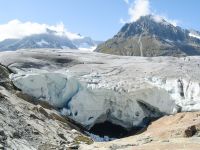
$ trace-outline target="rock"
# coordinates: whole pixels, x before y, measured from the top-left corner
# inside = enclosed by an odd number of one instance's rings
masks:
[[[22,133],[19,131],[15,131],[12,135],[13,138],[18,138],[18,139],[22,137]]]
[[[3,150],[4,148],[4,147],[1,143],[0,145],[0,149]]]
[[[0,143],[4,143],[4,145],[7,139],[7,136],[3,130],[1,130],[0,133]]]
[[[58,136],[64,140],[67,141],[67,140],[64,135],[65,134],[59,133],[58,132]]]
[[[71,144],[73,145],[69,145],[68,148],[73,150],[77,150],[79,147],[79,145],[77,144]]]
[[[162,142],[171,142],[168,140],[162,140]]]
[[[6,136],[5,132],[2,130],[0,130],[0,136]]]
[[[39,135],[39,131],[35,129],[34,131],[33,129],[33,134],[38,135]]]
[[[191,137],[198,132],[197,131],[197,130],[195,125],[188,127],[185,131],[185,137]]]

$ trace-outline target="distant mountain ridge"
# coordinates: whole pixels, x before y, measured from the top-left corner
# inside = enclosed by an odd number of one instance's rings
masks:
[[[182,29],[181,27],[175,26],[171,24],[165,20],[161,18],[157,18],[156,16],[148,15],[149,16],[144,16],[135,22],[125,24],[119,32],[114,37],[99,45],[95,51],[99,52],[119,55],[150,56],[174,56],[195,55],[200,55],[200,33],[197,31],[193,31]]]
[[[59,33],[58,33],[55,31],[47,29],[47,33],[35,34],[19,39],[7,39],[3,41],[0,42],[0,51],[9,50],[25,49],[44,48],[49,48],[64,49],[66,48],[75,49],[94,50],[97,46],[98,42],[93,40],[89,37],[84,37],[80,35],[77,35],[78,38],[72,39],[68,38],[66,35]]]

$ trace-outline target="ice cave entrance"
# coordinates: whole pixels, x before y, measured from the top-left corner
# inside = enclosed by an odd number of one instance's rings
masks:
[[[108,121],[104,121],[106,122],[95,124],[89,131],[89,133],[91,137],[94,141],[110,141],[112,140],[121,138],[131,136],[129,135],[133,135],[135,134],[141,130],[141,128],[137,128],[130,130],[129,131],[121,126],[114,124]]]

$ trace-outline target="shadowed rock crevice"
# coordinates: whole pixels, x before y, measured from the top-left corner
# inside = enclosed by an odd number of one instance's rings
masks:
[[[118,139],[130,136],[137,134],[139,134],[143,132],[142,129],[144,128],[140,127],[136,127],[131,129],[127,129],[119,125],[113,124],[113,123],[109,121],[105,121],[105,122],[95,124],[92,128],[88,131],[89,133],[99,137],[100,138],[102,138],[102,141],[110,141],[116,139]],[[92,136],[90,136],[94,139],[92,140],[96,140],[99,141],[99,139],[97,139]]]

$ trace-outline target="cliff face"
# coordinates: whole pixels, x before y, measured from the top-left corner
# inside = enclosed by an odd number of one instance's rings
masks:
[[[137,21],[132,23],[128,23],[124,25],[120,31],[111,39],[110,39],[104,43],[99,45],[96,50],[98,52],[113,54],[119,55],[138,56],[172,56],[195,55],[200,55],[200,41],[199,36],[192,36],[193,35],[190,30],[185,30],[179,27],[174,26],[163,19],[159,19],[155,16],[146,16],[142,17]],[[196,31],[197,35],[200,33]]]

